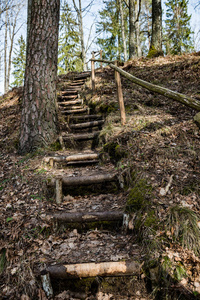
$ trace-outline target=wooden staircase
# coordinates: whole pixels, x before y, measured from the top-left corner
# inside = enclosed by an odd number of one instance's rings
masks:
[[[63,150],[62,154],[57,154],[45,158],[45,163],[49,164],[56,173],[51,179],[49,183],[49,188],[55,190],[56,196],[57,207],[53,213],[47,217],[49,218],[57,229],[55,233],[56,238],[61,227],[63,233],[60,238],[63,239],[61,246],[61,252],[63,253],[58,261],[54,259],[54,251],[58,251],[57,247],[52,247],[52,256],[41,271],[41,277],[44,291],[49,299],[59,293],[67,293],[66,299],[136,299],[130,297],[133,291],[128,292],[126,288],[121,291],[116,288],[116,294],[111,298],[98,298],[99,291],[103,295],[102,281],[106,281],[108,277],[115,278],[115,286],[117,287],[117,281],[124,277],[123,282],[130,283],[133,277],[140,275],[140,260],[139,249],[137,245],[134,246],[134,255],[127,254],[124,248],[119,248],[120,241],[126,241],[131,249],[130,237],[123,229],[123,224],[126,220],[127,216],[119,205],[113,206],[113,199],[117,199],[122,194],[117,172],[112,164],[109,161],[105,166],[101,162],[100,155],[96,148],[99,134],[104,123],[104,118],[100,115],[90,114],[90,109],[80,97],[79,93],[88,77],[89,73],[82,73],[74,77],[74,81],[65,81],[65,90],[59,91],[58,98],[58,104],[62,114],[66,119],[69,132],[62,132],[62,139],[64,146],[67,151]],[[75,235],[80,241],[80,248],[72,256],[74,257],[73,262],[67,255],[69,248],[74,246],[69,241],[69,234]],[[76,206],[80,201],[79,210],[75,207],[71,210],[62,205],[63,201],[65,202],[65,196],[68,199],[76,199]],[[109,233],[115,241],[112,245],[112,254],[108,258],[106,240]],[[94,204],[88,209],[88,204],[84,205],[81,204],[86,194],[91,204],[94,198]],[[94,237],[88,244],[86,236],[92,234]],[[95,237],[104,234],[104,240],[95,239]],[[109,209],[104,210],[104,202],[108,201],[108,205]],[[90,278],[91,283],[89,287],[84,278]],[[66,255],[62,250],[67,248]],[[106,199],[101,202],[97,199]],[[93,252],[96,249],[95,259]],[[69,154],[69,148],[73,150]],[[111,200],[106,200],[109,196]],[[90,250],[92,254],[90,258]],[[83,251],[84,247],[86,252]]]

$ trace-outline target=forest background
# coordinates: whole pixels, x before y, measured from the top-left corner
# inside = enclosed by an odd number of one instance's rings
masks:
[[[23,77],[25,65],[26,37],[27,26],[26,22],[27,18],[27,1],[7,0],[11,4],[9,9],[0,15],[0,38],[1,42],[0,47],[0,95],[6,92],[11,88],[15,86],[19,86],[23,84]],[[68,0],[61,0],[60,25],[59,51],[58,66],[58,73],[64,73],[73,70],[79,71],[83,68],[81,54],[81,44],[78,25],[78,18],[76,8],[78,8],[78,1]],[[84,35],[84,45],[86,52],[86,62],[91,58],[91,52],[105,48],[109,52],[105,45],[107,39],[112,49],[116,48],[112,54],[112,50],[106,58],[111,59],[119,58],[117,55],[118,47],[116,39],[112,43],[111,35],[119,28],[113,28],[113,32],[104,29],[102,25],[102,20],[106,20],[107,16],[102,14],[110,3],[115,3],[116,1],[88,0],[82,2],[83,31]],[[200,21],[199,17],[200,7],[197,0],[189,0],[187,7],[187,12],[190,17],[189,24],[192,32],[190,36],[191,42],[191,46],[186,52],[200,51]],[[148,34],[141,34],[142,53],[145,57],[148,53]],[[165,36],[166,20],[166,3],[171,1],[162,0],[163,20],[163,33]],[[146,1],[142,0],[142,10],[145,7],[151,9],[151,0]],[[142,29],[143,18],[146,18],[144,12],[140,16],[140,25]],[[1,6],[6,1],[0,1]],[[90,63],[86,66],[90,69]],[[164,53],[168,54],[165,48]],[[151,20],[151,12],[149,14]],[[143,28],[143,31],[147,30]]]

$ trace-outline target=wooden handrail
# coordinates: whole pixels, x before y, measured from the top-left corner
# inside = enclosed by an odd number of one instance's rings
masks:
[[[167,97],[182,103],[183,104],[197,110],[198,111],[200,111],[200,103],[199,101],[184,94],[179,93],[168,89],[148,82],[140,79],[132,75],[113,64],[110,64],[109,66],[131,81],[151,91],[156,92]]]
[[[110,64],[110,63],[114,63],[116,61],[112,61],[101,59],[96,59],[93,58],[89,60],[91,61],[98,62],[102,62]]]

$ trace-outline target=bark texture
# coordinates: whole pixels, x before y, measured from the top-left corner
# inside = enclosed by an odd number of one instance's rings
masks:
[[[28,37],[27,62],[25,73],[24,92],[22,103],[21,130],[20,135],[19,153],[24,153],[31,152],[39,147],[49,145],[55,140],[57,133],[57,116],[56,93],[57,62],[58,42],[59,14],[60,4],[60,0],[32,0],[31,4],[31,15],[29,33]]]
[[[135,46],[135,9],[134,0],[129,0],[129,59],[132,59],[135,55],[136,51]]]
[[[161,0],[152,0],[152,32],[151,43],[149,52],[148,56],[153,57],[161,55],[163,55],[162,48],[162,13]]]
[[[56,265],[48,266],[47,268],[47,272],[49,272],[50,276],[54,278],[83,278],[99,276],[123,276],[134,275],[139,274],[140,270],[140,265],[138,262],[132,261],[120,261],[118,262],[111,262],[91,263],[87,263],[67,265]]]

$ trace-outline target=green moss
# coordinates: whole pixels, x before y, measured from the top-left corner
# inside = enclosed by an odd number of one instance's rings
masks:
[[[127,157],[127,153],[122,147],[122,145],[116,142],[109,142],[111,143],[106,143],[103,148],[104,152],[107,152],[109,155],[111,160],[115,161],[116,162],[120,160],[125,157]]]
[[[55,141],[57,142],[51,144],[50,147],[53,151],[57,151],[62,149],[62,147],[59,141]]]
[[[158,51],[157,48],[156,50],[154,46],[151,46],[148,53],[147,58],[152,58],[160,56],[163,56],[163,52],[162,51]]]
[[[126,206],[126,211],[129,212],[135,212],[141,210],[145,210],[149,203],[148,197],[151,195],[152,191],[152,187],[148,184],[147,183],[145,179],[141,179],[137,181],[134,186],[131,190],[128,196],[128,198]]]

